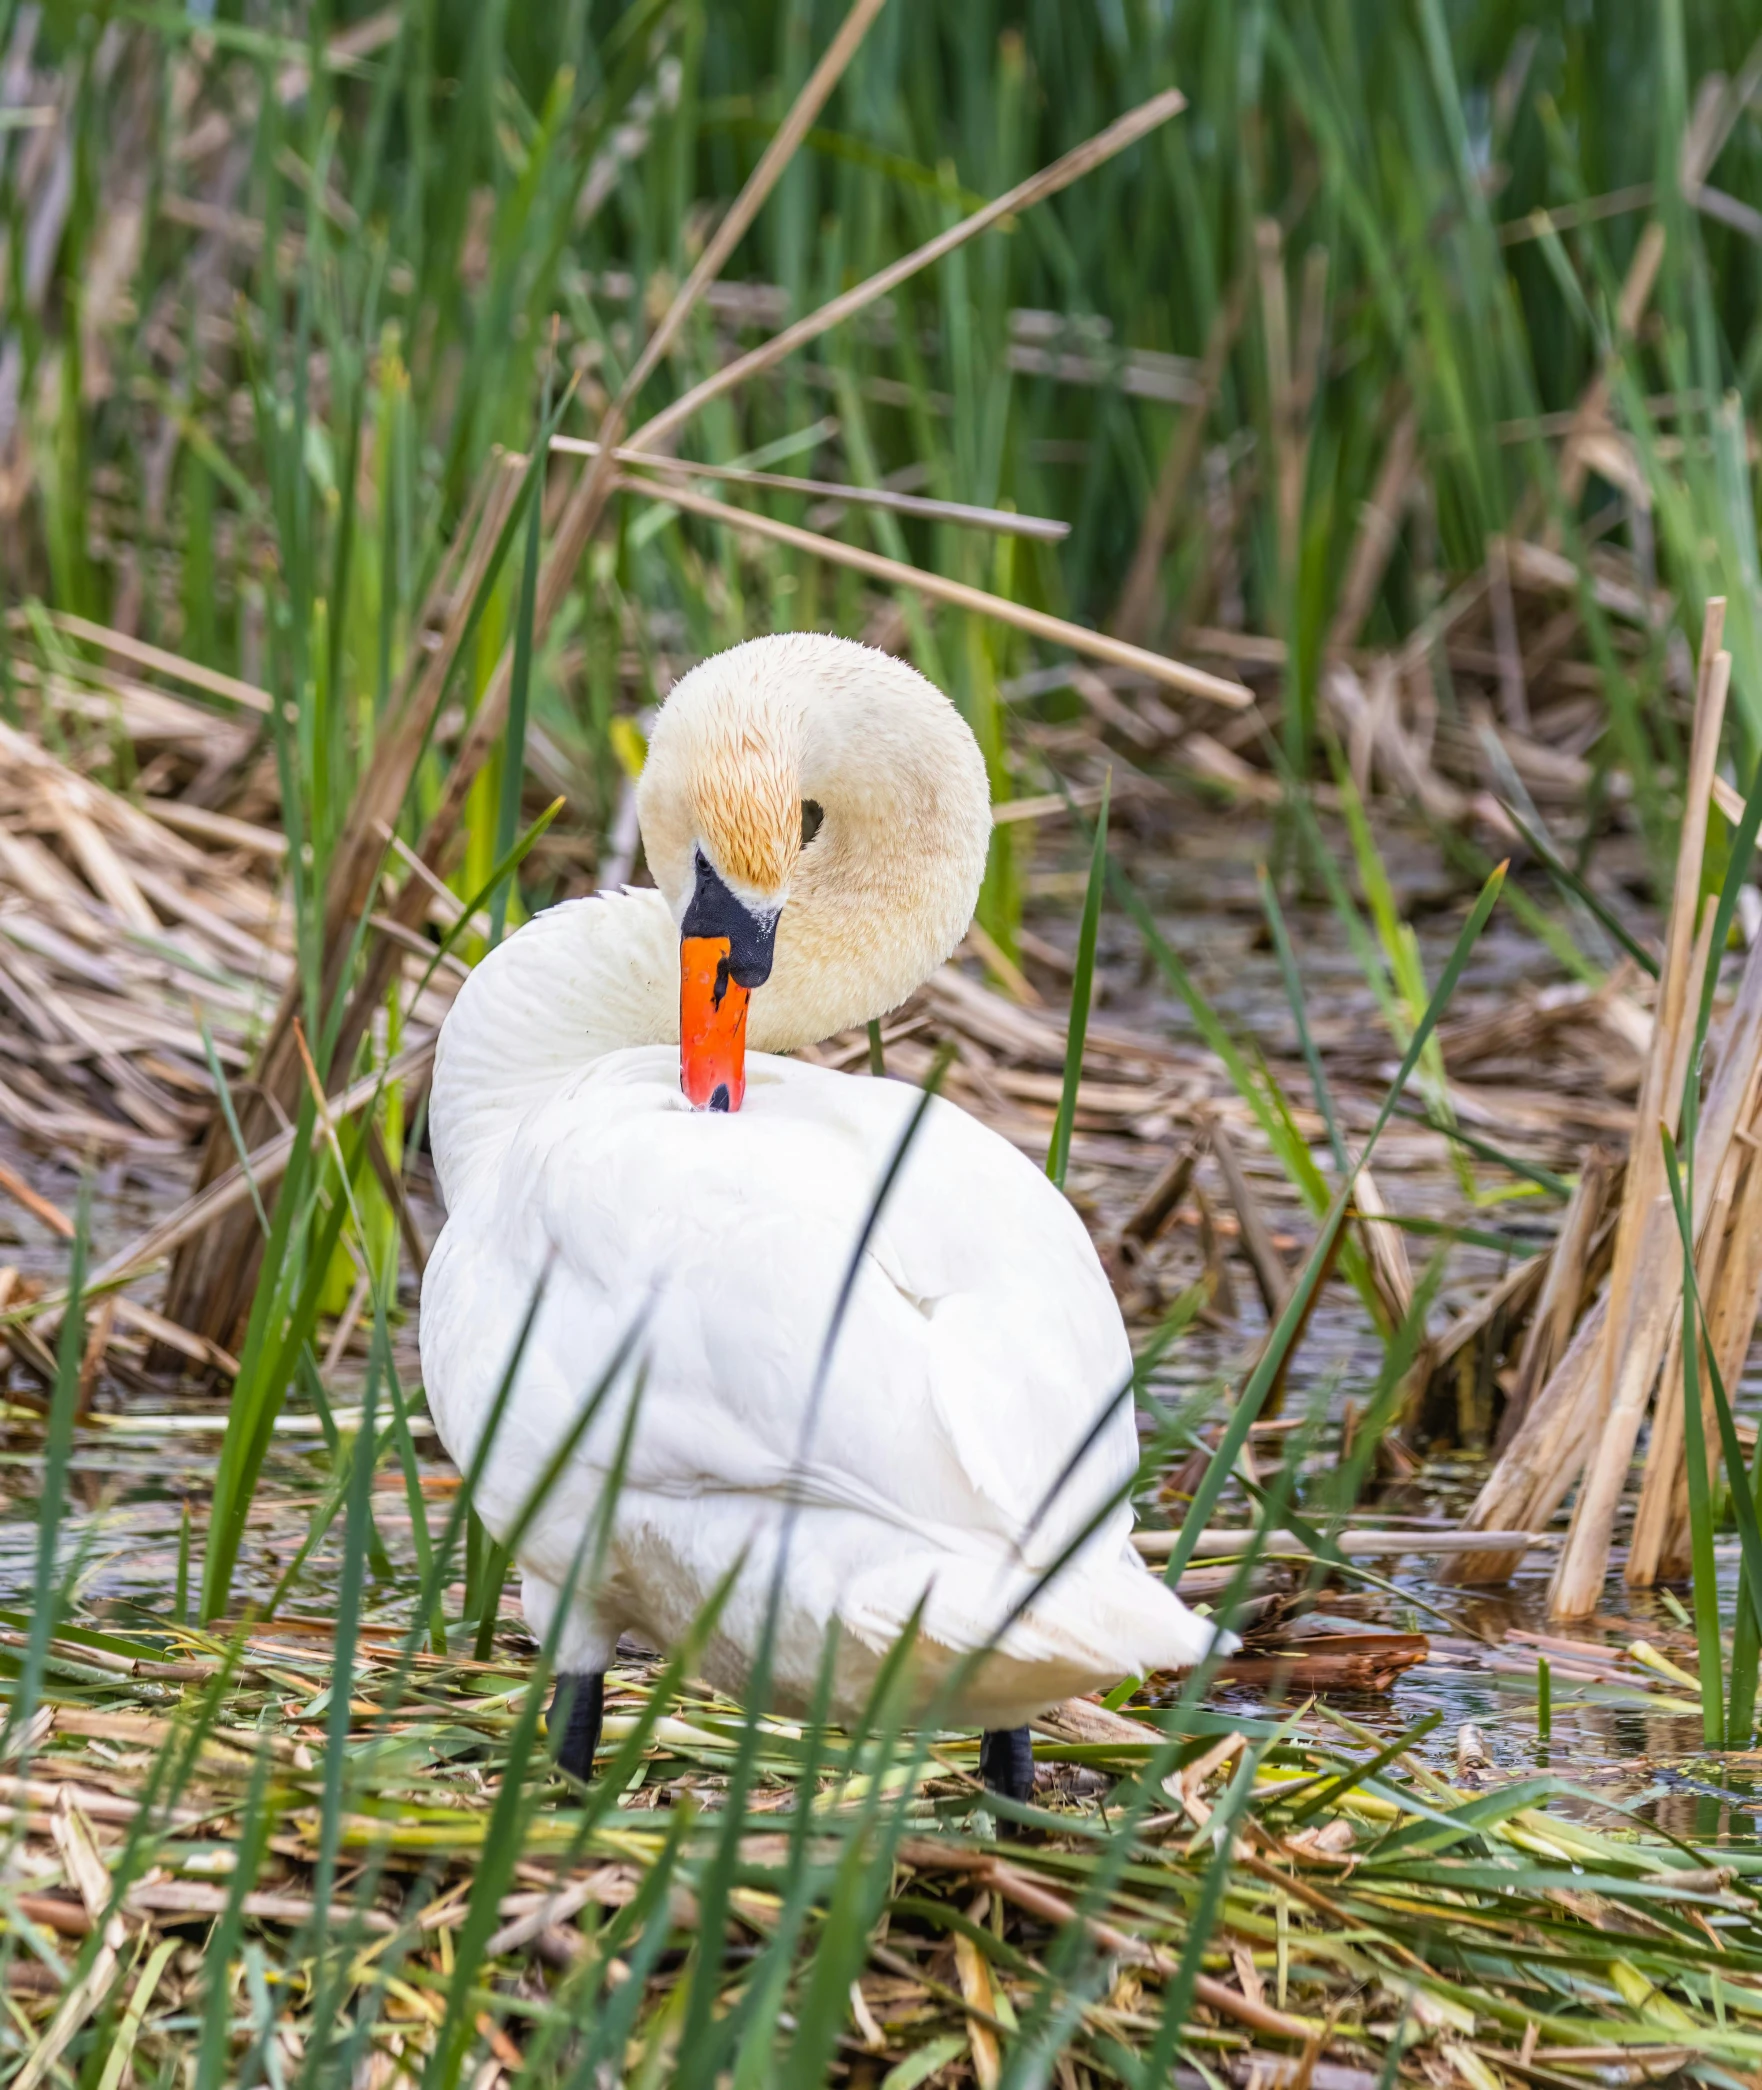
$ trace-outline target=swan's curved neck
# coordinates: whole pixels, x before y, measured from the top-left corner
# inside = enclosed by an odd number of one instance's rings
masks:
[[[431,1144],[443,1196],[453,1209],[476,1168],[493,1164],[523,1118],[553,1099],[593,1061],[626,1046],[678,1042],[678,934],[658,892],[633,890],[567,902],[537,915],[480,962],[460,989],[437,1042],[429,1116]]]
[[[679,1043],[681,935],[701,850],[733,889],[755,904],[779,908],[772,973],[751,995],[746,1041],[755,1051],[789,1052],[895,1008],[948,956],[966,930],[983,876],[991,830],[988,784],[976,742],[950,702],[906,664],[845,641],[794,633],[750,642],[695,668],[672,690],[658,720],[638,792],[647,859],[658,887],[565,904],[538,916],[487,957],[463,987],[438,1042],[430,1118],[437,1170],[450,1205],[478,1163],[499,1153],[524,1115],[558,1095],[589,1062],[620,1047]],[[820,811],[813,837],[803,844],[805,801]]]

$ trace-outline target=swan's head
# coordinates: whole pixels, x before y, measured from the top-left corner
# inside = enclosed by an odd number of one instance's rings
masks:
[[[909,665],[848,640],[813,634],[784,634],[753,640],[698,664],[675,686],[659,712],[637,794],[647,863],[681,930],[682,1085],[696,1107],[739,1108],[747,1034],[758,1050],[790,1050],[891,1010],[946,958],[967,930],[984,872],[992,825],[985,765],[971,731],[949,701]]]

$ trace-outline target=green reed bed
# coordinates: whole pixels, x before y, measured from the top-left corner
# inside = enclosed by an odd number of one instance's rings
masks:
[[[96,1441],[82,1215],[65,1284],[2,1310],[15,1381],[5,1416],[38,1501],[33,1603],[5,1621],[0,2065],[13,2085],[824,2083],[1385,2085],[1753,2078],[1762,2066],[1762,1957],[1750,1840],[1691,1848],[1541,1769],[1460,1788],[1419,1752],[1314,1706],[1209,1710],[1204,1675],[1052,1724],[1044,1805],[1014,1810],[979,1792],[972,1738],[907,1728],[902,1648],[861,1732],[748,1718],[692,1681],[693,1650],[618,1671],[595,1785],[566,1791],[547,1765],[544,1651],[500,1615],[506,1559],[418,1451],[422,1399],[395,1364],[409,1273],[397,1180],[420,1078],[387,1071],[428,979],[559,895],[633,871],[629,800],[650,709],[688,661],[763,629],[833,628],[908,651],[974,724],[999,805],[1045,797],[1070,825],[1082,914],[1048,1171],[1066,1179],[1105,907],[1122,916],[1283,1170],[1312,1240],[1264,1345],[1211,1400],[1147,1411],[1153,1455],[1204,1456],[1166,1572],[1179,1580],[1220,1500],[1328,1549],[1410,1406],[1443,1251],[1404,1300],[1353,1187],[1397,1106],[1449,1139],[1471,1216],[1512,1194],[1564,1202],[1572,1183],[1457,1122],[1438,1025],[1499,894],[1577,980],[1656,962],[1600,868],[1615,836],[1665,897],[1686,752],[1682,646],[1726,597],[1735,777],[1762,753],[1762,652],[1751,434],[1762,339],[1755,257],[1757,10],[1407,5],[748,4],[53,7],[0,4],[0,712],[131,804],[165,797],[281,843],[292,973],[278,1010],[228,949],[226,1033],[198,1023],[213,1114],[201,1180],[250,1176],[222,1245],[181,1246],[165,1300],[185,1335],[230,1352],[228,1421],[159,1605],[87,1606],[68,1475]],[[1270,806],[1263,904],[1326,1145],[1157,920],[1155,845],[1119,846],[1129,796],[1198,790]],[[1695,1638],[1582,1677],[1557,1653],[1533,1671],[1549,1728],[1570,1695],[1612,1691],[1740,1739],[1752,1723],[1762,1544],[1727,1388],[1712,1385],[1713,1467],[1694,1448]],[[1356,1452],[1321,1488],[1247,1458],[1322,1287],[1356,1288],[1385,1353]],[[1399,1069],[1366,1143],[1349,1144],[1299,982],[1285,910],[1307,887],[1336,911]],[[1397,905],[1378,836],[1391,800],[1411,801],[1452,868],[1466,925],[1434,980]],[[188,672],[183,699],[242,740],[209,761],[126,733],[115,634]],[[1031,827],[1002,823],[979,911],[991,970],[1019,980]],[[1429,694],[1449,784],[1330,679],[1381,666]],[[1548,711],[1582,801],[1543,818],[1527,700],[1568,646],[1580,677]],[[319,1427],[317,1501],[279,1510],[268,1451],[290,1405]],[[1709,849],[1722,950],[1761,818],[1756,795]],[[359,1404],[332,1398],[320,1340],[353,1292],[369,1355]],[[1713,1535],[1729,1493],[1744,1561],[1735,1619],[1718,1611]],[[278,1523],[274,1587],[235,1596],[253,1518]],[[1151,1337],[1133,1391],[1205,1310],[1198,1290]],[[1516,834],[1552,882],[1525,890],[1496,866]],[[1468,792],[1496,788],[1507,826],[1477,840]]]

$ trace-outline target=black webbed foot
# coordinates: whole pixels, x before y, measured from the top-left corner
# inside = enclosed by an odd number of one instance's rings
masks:
[[[583,1782],[590,1779],[602,1728],[604,1705],[604,1673],[558,1675],[547,1717],[548,1730],[553,1739],[557,1766]]]
[[[1034,1782],[1034,1766],[1030,1728],[1024,1726],[1013,1729],[985,1732],[981,1738],[980,1775],[985,1786],[1012,1800],[1025,1804],[1031,1801]]]

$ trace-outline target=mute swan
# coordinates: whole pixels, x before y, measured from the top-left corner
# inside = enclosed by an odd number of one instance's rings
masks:
[[[778,1056],[894,1008],[946,958],[970,923],[992,832],[986,771],[971,731],[943,694],[901,661],[832,636],[778,635],[739,645],[688,672],[659,710],[637,797],[655,887],[567,902],[537,916],[484,959],[461,990],[438,1041],[429,1124],[448,1218],[425,1273],[419,1330],[427,1399],[444,1443],[463,1469],[476,1450],[541,1273],[546,1288],[475,1498],[490,1531],[508,1532],[616,1347],[640,1316],[641,1404],[597,1582],[568,1591],[625,1424],[621,1402],[595,1417],[518,1545],[526,1618],[543,1635],[565,1604],[558,1642],[560,1762],[586,1777],[599,1735],[604,1672],[626,1627],[663,1646],[679,1641],[734,1563],[745,1560],[700,1666],[736,1694],[749,1677],[774,1580],[780,1591],[771,1683],[783,1709],[811,1701],[829,1628],[839,1626],[832,1705],[848,1716],[922,1599],[917,1686],[925,1700],[972,1649],[998,1644],[967,1676],[950,1716],[982,1728],[986,1782],[1021,1798],[1033,1783],[1027,1722],[1065,1696],[1203,1656],[1214,1634],[1136,1560],[1123,1498],[1045,1588],[1011,1612],[1136,1470],[1137,1431],[1123,1389],[1133,1362],[1119,1312],[1083,1225],[1065,1199],[1017,1149],[942,1098],[931,1102],[863,1257],[810,1436],[803,1436],[817,1362],[855,1243],[920,1092]]]

